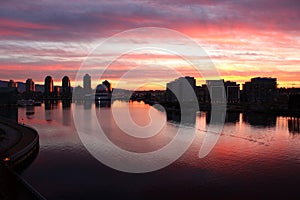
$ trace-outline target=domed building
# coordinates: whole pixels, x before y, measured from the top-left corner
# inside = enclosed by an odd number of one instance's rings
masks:
[[[95,101],[110,101],[111,99],[111,88],[108,88],[106,84],[110,82],[106,81],[101,84],[97,85],[95,93]]]
[[[96,93],[104,93],[102,92],[106,93],[105,92],[107,93],[108,92],[108,88],[103,84],[98,84],[100,85],[97,85],[96,89]]]

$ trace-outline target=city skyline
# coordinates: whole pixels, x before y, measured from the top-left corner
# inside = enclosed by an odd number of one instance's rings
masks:
[[[20,82],[23,76],[30,77],[38,84],[43,83],[44,75],[49,74],[56,80],[66,74],[74,81],[78,69],[92,49],[105,39],[115,34],[133,28],[154,26],[173,29],[182,33],[194,40],[204,49],[219,71],[222,78],[240,83],[258,76],[269,77],[276,76],[280,87],[300,87],[299,74],[299,46],[299,2],[294,0],[284,1],[247,1],[177,1],[173,4],[155,1],[149,2],[143,1],[139,2],[130,0],[120,3],[106,1],[74,2],[61,2],[59,8],[53,1],[46,1],[39,3],[33,1],[19,2],[4,2],[1,7],[0,25],[1,55],[0,60],[1,80],[10,78]],[[154,59],[158,65],[174,67],[185,74],[197,77],[177,56],[163,52],[134,52],[125,55],[117,62],[112,63],[112,68],[103,79],[110,79],[113,85],[124,71],[148,62]],[[142,66],[144,79],[152,79],[159,84],[174,79],[158,69]],[[131,46],[135,41],[113,44],[111,50],[118,49],[119,45]],[[187,55],[194,55],[196,59],[202,59],[192,48]],[[138,85],[140,76],[136,76],[128,81]],[[107,65],[105,60],[95,67],[102,69]],[[98,55],[100,59],[109,59],[109,55]],[[41,10],[44,12],[27,12],[30,10]],[[93,87],[96,87],[96,79],[92,79]],[[174,48],[179,48],[183,45],[176,44]],[[197,78],[197,84],[201,83],[201,79]],[[23,6],[15,7],[16,3]],[[157,40],[163,41],[164,37]],[[56,15],[52,15],[55,9]],[[127,88],[133,85],[126,85]],[[158,10],[157,7],[164,8]]]
[[[23,81],[16,81],[11,79],[5,80],[0,80],[1,82],[5,82],[7,83],[7,87],[17,87],[18,89],[18,83],[22,83],[26,85],[26,82],[30,80],[31,81],[33,82],[33,86],[37,85],[40,86],[45,86],[46,78],[51,78],[53,83],[52,82],[53,86],[53,91],[55,86],[63,88],[63,81],[67,81],[68,86],[71,88],[82,87],[84,90],[85,81],[85,77],[88,76],[88,82],[91,81],[91,89],[94,90],[102,81],[100,80],[104,80],[107,81],[106,79],[102,79],[95,82],[92,81],[92,76],[88,75],[90,74],[85,74],[85,75],[82,79],[82,84],[72,85],[72,80],[66,75],[63,76],[61,80],[57,81],[54,80],[52,76],[48,75],[44,77],[44,81],[40,84],[36,84],[36,83],[32,78],[28,78]],[[245,81],[246,82],[239,82],[232,80],[226,80],[221,78],[219,79],[209,79],[205,80],[200,84],[196,81],[197,79],[196,77],[188,76],[180,76],[176,78],[175,79],[178,79],[188,77],[195,79],[195,85],[197,86],[201,86],[206,85],[208,81],[215,80],[220,80],[224,82],[224,83],[229,82],[233,82],[239,85],[239,89],[243,91],[243,86],[253,79],[261,78],[264,79],[264,78],[269,79],[276,79],[277,87],[278,89],[285,88],[287,89],[300,88],[300,87],[281,87],[278,83],[278,78],[274,76],[272,77],[256,76],[258,77],[250,77],[250,79]],[[165,87],[159,88],[161,89],[150,88],[147,90],[165,90],[167,84],[174,81],[175,80],[171,79],[167,82],[163,83]],[[113,82],[110,82],[111,86],[111,88],[116,88],[111,83]],[[136,91],[143,91],[147,89],[141,89]],[[122,89],[126,90],[126,88],[119,88],[117,89]]]
[[[84,87],[85,83],[89,86],[86,87],[91,87],[91,90],[93,90],[103,81],[99,80],[97,82],[93,82],[91,78],[93,77],[88,74],[84,74],[86,75],[82,78],[82,83],[80,83],[76,85],[72,85],[72,80],[66,75],[60,80],[59,81],[55,81],[50,75],[45,76],[44,81],[40,84],[35,84],[36,82],[31,78],[27,78],[26,81],[16,81],[11,79],[5,80],[0,80],[1,82],[5,82],[7,83],[7,87],[14,87],[18,88],[18,83],[22,83],[26,85],[27,85],[27,81],[29,81],[33,82],[33,87],[36,85],[40,87],[45,85],[46,80],[47,78],[51,78],[53,83],[50,83],[53,85],[52,92],[54,89],[54,87],[61,87],[62,90],[64,86],[63,82],[67,82],[66,84],[71,88],[81,87],[84,89],[89,91],[90,89]],[[232,80],[226,80],[221,78],[219,79],[209,79],[205,80],[200,84],[196,81],[197,79],[196,77],[188,76],[180,76],[176,78],[175,79],[179,79],[187,77],[195,79],[195,85],[198,86],[202,86],[206,85],[210,81],[223,81],[224,83],[229,82],[234,83],[238,86],[240,90],[244,90],[243,89],[248,82],[249,84],[251,80],[256,79],[275,79],[277,89],[285,88],[287,89],[300,88],[300,87],[281,87],[278,83],[278,78],[274,77],[264,77],[262,76],[252,77],[244,82],[239,82]],[[174,79],[171,79],[170,81],[163,83],[164,85],[165,86],[159,89],[148,89],[150,91],[151,90],[165,90],[167,85],[171,82],[174,82]],[[136,91],[143,91],[148,90],[146,89],[143,89],[139,90]],[[109,87],[114,88],[113,83],[112,85],[110,81],[111,86]],[[126,90],[126,88],[119,88],[117,89],[122,89]],[[88,80],[86,80],[85,82],[86,76]],[[107,81],[108,80],[102,79],[103,80]]]

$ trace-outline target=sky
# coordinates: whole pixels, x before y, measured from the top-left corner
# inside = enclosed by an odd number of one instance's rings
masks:
[[[248,81],[253,77],[278,77],[278,87],[300,87],[300,1],[296,0],[181,0],[169,1],[165,0],[141,1],[130,0],[118,1],[86,1],[80,0],[68,1],[46,0],[37,1],[33,0],[12,0],[0,2],[0,80],[7,80],[24,81],[28,78],[32,78],[36,83],[43,83],[45,77],[50,74],[53,78],[56,85],[60,85],[61,79],[66,75],[70,77],[73,87],[80,83],[74,81],[79,69],[86,60],[93,61],[89,67],[105,72],[102,77],[91,71],[94,86],[100,81],[104,79],[111,81],[113,85],[127,89],[141,86],[146,81],[148,85],[142,87],[154,89],[162,89],[168,81],[175,79],[177,75],[168,71],[178,70],[181,75],[195,76],[198,84],[203,83],[203,79],[179,56],[169,52],[153,50],[135,50],[121,56],[116,60],[110,60],[123,46],[132,47],[136,44],[147,43],[151,33],[138,34],[135,41],[122,38],[114,41],[108,50],[104,49],[95,53],[95,48],[104,41],[125,31],[132,29],[146,27],[157,27],[175,30],[196,42],[206,52],[207,57],[187,45],[173,35],[163,36],[156,34],[157,38],[151,42],[170,45],[175,50],[179,48],[187,48],[185,56],[197,60],[210,59],[219,72],[221,78],[242,83]],[[132,76],[121,77],[132,69],[136,69]],[[109,63],[109,70],[104,70]]]

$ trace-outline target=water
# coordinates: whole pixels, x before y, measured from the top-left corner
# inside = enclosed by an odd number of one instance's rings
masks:
[[[147,152],[159,149],[170,142],[178,130],[177,117],[174,113],[168,114],[168,121],[159,134],[149,139],[135,139],[125,135],[113,120],[110,107],[99,108],[94,105],[89,106],[72,104],[70,108],[63,108],[62,102],[51,106],[44,104],[40,107],[34,107],[34,115],[26,115],[26,108],[19,108],[19,122],[27,124],[38,130],[40,137],[40,151],[36,160],[20,175],[47,199],[113,199],[117,198],[130,199],[155,199],[159,198],[186,199],[198,199],[202,197],[237,197],[242,198],[291,197],[291,195],[299,195],[297,191],[300,180],[300,142],[299,119],[287,117],[278,117],[262,114],[250,114],[228,113],[222,134],[215,147],[207,157],[200,159],[198,154],[205,135],[209,120],[209,114],[202,112],[198,113],[195,119],[189,124],[197,127],[196,137],[193,143],[183,156],[174,163],[161,170],[145,174],[131,174],[117,171],[104,165],[94,158],[85,148],[75,130],[73,118],[72,109],[76,108],[84,110],[95,109],[100,123],[112,142],[124,149],[135,152]],[[166,114],[140,102],[129,103],[117,101],[111,105],[117,109],[123,109],[129,106],[131,115],[135,123],[145,127],[151,120],[148,112],[151,111],[151,116],[162,121],[166,119]]]

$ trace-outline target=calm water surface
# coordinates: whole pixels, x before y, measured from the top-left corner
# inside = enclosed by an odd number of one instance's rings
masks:
[[[86,150],[75,130],[72,112],[73,108],[84,109],[84,105],[72,104],[70,108],[63,108],[62,102],[51,106],[34,107],[35,115],[26,115],[26,108],[19,108],[19,121],[29,125],[38,130],[40,137],[40,152],[35,161],[20,175],[47,199],[113,199],[117,198],[130,199],[155,199],[159,198],[186,199],[199,199],[203,197],[210,197],[228,198],[233,197],[244,198],[260,198],[275,197],[290,198],[299,195],[297,191],[300,184],[300,132],[299,127],[300,119],[287,117],[278,117],[262,114],[250,114],[228,113],[222,134],[214,149],[207,157],[200,159],[198,154],[204,138],[209,119],[209,114],[202,112],[198,113],[195,120],[191,119],[190,126],[197,126],[196,138],[186,153],[176,162],[161,170],[145,174],[130,174],[114,170],[100,163]],[[135,139],[123,133],[114,120],[111,113],[111,108],[107,107],[99,108],[92,105],[90,109],[95,109],[100,123],[111,141],[126,150],[137,152],[146,152],[159,149],[170,142],[178,130],[177,115],[168,113],[168,121],[159,134],[149,139]],[[149,112],[151,106],[136,102],[130,103],[117,101],[112,104],[116,109],[123,109],[129,107],[130,113],[134,121],[141,126],[147,125],[150,121]],[[158,119],[166,119],[166,113],[152,109],[154,117]]]

